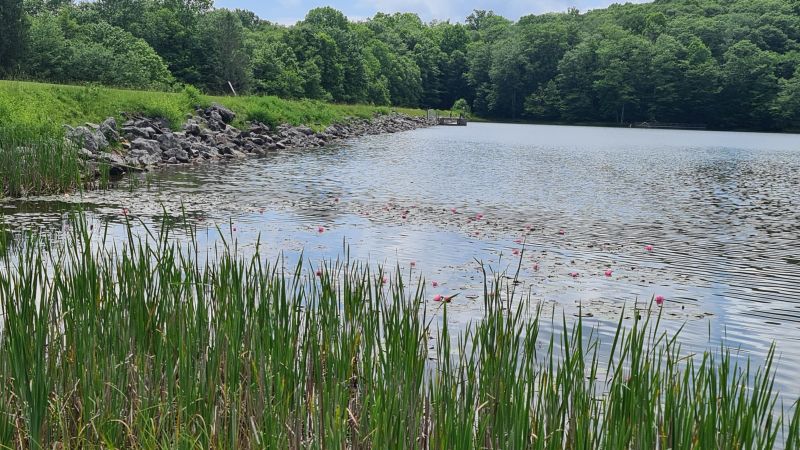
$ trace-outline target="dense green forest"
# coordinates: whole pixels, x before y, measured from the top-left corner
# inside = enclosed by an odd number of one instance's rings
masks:
[[[630,122],[655,120],[663,122],[702,123],[714,128],[797,129],[800,113],[800,0],[660,0],[646,4],[614,5],[606,9],[525,16],[514,22],[487,11],[476,11],[461,23],[437,22],[425,23],[415,14],[381,14],[362,22],[350,22],[342,13],[331,8],[316,8],[293,27],[263,21],[250,11],[215,9],[211,0],[101,0],[75,3],[68,0],[0,0],[0,73],[3,77],[58,82],[94,82],[112,86],[175,90],[188,83],[210,93],[229,92],[228,81],[239,92],[331,101],[448,109],[463,97],[474,113],[489,118],[571,122]]]

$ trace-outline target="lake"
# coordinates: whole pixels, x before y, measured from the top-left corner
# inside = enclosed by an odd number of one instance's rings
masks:
[[[176,217],[182,212],[201,229],[203,244],[213,245],[219,236],[216,226],[236,237],[245,252],[261,237],[262,253],[273,260],[283,253],[289,265],[301,255],[313,263],[343,256],[346,247],[350,257],[425,278],[428,296],[459,294],[449,306],[450,321],[463,326],[482,313],[480,261],[493,270],[513,274],[520,266],[521,292],[570,318],[582,312],[586,326],[597,327],[606,342],[623,311],[662,295],[664,328],[682,331],[685,349],[718,348],[720,342],[741,349],[742,357],[762,358],[773,342],[777,342],[779,359],[778,383],[784,393],[797,398],[800,386],[793,378],[800,366],[800,139],[797,135],[472,123],[467,127],[437,127],[395,134],[359,138],[320,149],[279,151],[265,157],[171,169],[122,180],[115,189],[0,204],[4,219],[14,229],[41,229],[58,235],[67,225],[68,213],[82,202],[92,222],[111,224],[112,235],[120,232],[125,207],[131,216],[155,227],[163,208]]]

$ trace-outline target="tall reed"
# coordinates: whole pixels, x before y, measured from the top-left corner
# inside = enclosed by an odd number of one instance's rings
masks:
[[[659,315],[645,311],[630,325],[620,321],[609,351],[601,351],[596,333],[579,320],[551,319],[527,298],[510,299],[512,291],[497,278],[487,283],[484,314],[464,329],[453,330],[447,319],[447,304],[429,303],[421,283],[406,285],[403,278],[344,259],[315,267],[303,262],[286,271],[282,261],[268,265],[257,249],[252,256],[242,256],[235,243],[225,241],[212,251],[201,251],[195,238],[181,243],[170,235],[176,226],[164,221],[158,233],[129,231],[125,242],[111,243],[104,230],[93,230],[75,218],[69,235],[56,244],[31,236],[0,258],[0,444],[7,448],[247,448],[592,449],[729,449],[798,448],[799,417],[795,405],[780,405],[774,385],[774,349],[760,368],[737,365],[728,348],[693,356],[682,353],[678,338],[659,331]]]
[[[26,125],[6,124],[0,126],[0,197],[20,197],[28,195],[49,194],[67,192],[80,187],[83,169],[75,147],[64,140],[62,131],[50,125],[34,126]]]

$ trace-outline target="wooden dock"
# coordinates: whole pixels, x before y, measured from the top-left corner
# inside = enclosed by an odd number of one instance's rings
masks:
[[[463,117],[439,117],[437,120],[438,125],[453,126],[467,126],[467,119]]]

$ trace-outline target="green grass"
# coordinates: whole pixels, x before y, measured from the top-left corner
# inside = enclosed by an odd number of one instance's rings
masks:
[[[620,322],[616,335],[603,356],[596,335],[585,330],[579,319],[570,326],[564,317],[552,322],[527,298],[510,299],[510,285],[487,281],[483,315],[463,332],[448,329],[446,305],[432,303],[419,282],[406,285],[400,274],[391,275],[345,260],[316,267],[301,262],[289,273],[258,255],[242,256],[234,242],[226,242],[212,252],[198,252],[194,238],[180,244],[169,236],[179,225],[165,219],[157,234],[128,232],[127,241],[111,245],[104,230],[91,230],[78,218],[63,242],[53,244],[34,236],[18,242],[1,260],[0,281],[0,444],[8,448],[189,448],[516,449],[733,449],[798,448],[799,418],[792,405],[780,405],[773,383],[774,350],[761,368],[736,365],[729,349],[685,356],[676,337],[658,331],[658,316],[646,313],[630,327]],[[443,325],[435,326],[434,307]]]
[[[287,100],[274,97],[245,96],[239,97],[220,97],[200,95],[189,95],[185,92],[174,93],[117,89],[95,86],[75,86],[13,81],[0,81],[0,123],[16,123],[24,125],[37,125],[45,123],[80,125],[86,122],[98,123],[111,115],[122,119],[122,113],[139,114],[151,117],[162,117],[169,120],[171,125],[177,127],[184,122],[186,114],[194,113],[193,106],[197,102],[205,106],[215,101],[228,107],[238,114],[237,120],[246,121],[257,120],[272,124],[287,123],[295,125],[305,124],[324,127],[333,123],[345,121],[349,117],[370,118],[376,113],[385,113],[396,110],[413,115],[423,115],[423,111],[419,110],[358,105],[342,105],[306,100]]]

